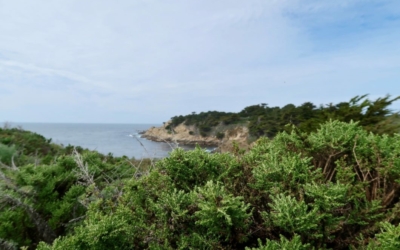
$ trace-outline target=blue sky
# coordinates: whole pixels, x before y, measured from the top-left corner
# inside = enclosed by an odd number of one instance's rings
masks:
[[[357,95],[368,94],[371,100],[388,95],[400,96],[400,1],[370,0],[339,0],[335,1],[297,0],[248,0],[244,1],[226,0],[181,0],[137,0],[133,1],[77,0],[43,1],[0,0],[0,121],[19,122],[147,123],[161,123],[176,115],[212,110],[237,112],[249,105],[267,103],[271,106],[281,106],[291,103],[299,105],[309,100],[317,105],[347,101]],[[400,111],[400,101],[390,107]]]

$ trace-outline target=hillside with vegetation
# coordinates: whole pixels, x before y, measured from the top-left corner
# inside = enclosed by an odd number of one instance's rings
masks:
[[[230,113],[214,111],[202,112],[198,114],[194,113],[184,116],[175,116],[171,118],[171,123],[165,128],[174,133],[174,128],[181,124],[188,126],[194,125],[193,134],[198,134],[204,137],[209,136],[214,136],[220,139],[224,138],[224,132],[233,126],[238,124],[247,126],[251,137],[256,138],[263,136],[273,138],[276,134],[285,130],[288,124],[293,125],[305,132],[311,132],[316,131],[320,124],[331,120],[335,120],[347,122],[354,121],[358,121],[360,126],[369,131],[380,134],[385,133],[392,134],[399,131],[399,126],[393,121],[399,121],[400,119],[397,112],[392,112],[388,107],[394,102],[400,99],[400,96],[393,98],[389,96],[379,98],[374,101],[369,100],[366,95],[353,97],[350,101],[333,104],[321,105],[317,106],[310,102],[303,103],[302,105],[296,106],[292,104],[288,104],[283,107],[271,107],[264,103],[246,107],[241,111],[237,113]]]
[[[400,249],[400,134],[378,130],[393,127],[388,121],[369,118],[369,123],[330,120],[309,131],[309,127],[294,124],[284,127],[284,131],[276,133],[273,139],[261,137],[247,153],[236,146],[232,152],[210,154],[198,147],[192,151],[174,150],[169,157],[156,161],[148,160],[138,161],[124,157],[116,157],[72,146],[63,147],[55,144],[40,135],[16,128],[0,128],[0,249],[7,249],[121,249],[316,249]],[[363,110],[362,115],[373,117],[367,110]],[[383,104],[392,100],[383,98]]]

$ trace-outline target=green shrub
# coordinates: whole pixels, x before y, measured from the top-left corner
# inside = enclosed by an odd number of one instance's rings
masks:
[[[290,250],[307,250],[311,249],[311,248],[310,244],[302,244],[301,239],[298,235],[296,235],[290,240],[286,239],[284,236],[280,235],[280,242],[276,241],[267,239],[265,244],[263,244],[259,239],[259,247],[257,248],[246,248],[246,250],[283,250],[281,249]]]
[[[182,189],[187,191],[191,190],[196,186],[203,186],[207,181],[214,180],[216,181],[221,180],[227,176],[237,168],[237,164],[232,156],[228,154],[211,154],[199,147],[197,147],[191,151],[185,151],[181,149],[174,150],[169,157],[157,162],[157,167],[162,170],[165,170],[172,180],[174,184],[178,189]]]
[[[210,154],[198,147],[194,151],[175,150],[168,156],[145,170],[134,165],[138,162],[83,150],[82,154],[56,156],[50,165],[32,164],[21,165],[18,170],[5,166],[0,168],[0,239],[0,243],[20,247],[26,245],[34,248],[39,241],[38,249],[243,249],[355,249],[399,249],[400,179],[400,135],[376,135],[365,131],[356,123],[331,121],[323,124],[314,132],[306,133],[294,127],[286,132],[279,133],[274,139],[260,138],[249,152],[241,154]],[[135,174],[143,170],[141,178]]]
[[[371,241],[366,249],[371,250],[376,250],[380,249],[395,250],[400,249],[400,225],[395,226],[387,222],[383,222],[382,224],[381,222],[381,232],[375,235],[376,239]]]
[[[7,165],[11,165],[12,157],[16,155],[17,151],[16,147],[14,146],[8,146],[1,143],[0,144],[0,161],[3,163]]]
[[[201,225],[204,229],[204,233],[212,237],[214,237],[220,240],[228,240],[232,231],[240,231],[242,236],[240,239],[237,239],[240,243],[245,241],[250,223],[249,219],[251,215],[250,210],[250,205],[244,203],[242,197],[235,197],[231,194],[227,193],[221,183],[215,183],[212,181],[208,181],[204,187],[197,187],[193,193],[195,202],[199,209],[195,213],[196,221],[196,225]]]

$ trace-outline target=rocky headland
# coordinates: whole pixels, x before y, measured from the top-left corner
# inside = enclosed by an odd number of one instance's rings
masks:
[[[202,136],[196,132],[199,130],[193,125],[188,126],[182,123],[172,129],[168,126],[171,122],[166,122],[163,126],[157,127],[152,127],[143,133],[141,137],[158,142],[172,142],[184,145],[195,145],[197,144],[201,146],[215,146],[219,152],[232,151],[234,142],[241,148],[247,149],[249,146],[248,140],[249,134],[248,127],[241,125],[225,127],[221,126],[217,126],[211,134],[207,136]],[[222,139],[217,138],[216,131],[224,134]]]

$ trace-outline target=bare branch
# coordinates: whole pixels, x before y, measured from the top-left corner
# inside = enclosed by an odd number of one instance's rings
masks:
[[[0,249],[9,250],[16,250],[17,248],[17,247],[14,242],[10,242],[5,240],[1,238],[0,239]]]
[[[7,165],[0,161],[0,167],[3,168],[11,169],[11,167]]]
[[[87,216],[85,215],[78,217],[73,219],[69,221],[67,222],[69,223],[65,223],[62,225],[67,226],[69,224],[77,222],[85,218]]]
[[[153,157],[151,157],[151,156],[147,150],[147,149],[140,140],[136,137],[134,137],[144,149],[147,154],[149,159],[150,159],[150,163],[151,167],[154,167]],[[149,171],[151,170],[150,168]]]
[[[15,153],[11,158],[11,166],[12,170],[14,170],[18,171],[19,169],[15,164],[14,159]]]
[[[361,168],[361,165],[358,159],[355,151],[357,144],[357,138],[356,136],[355,141],[353,148],[353,154],[357,163],[358,168],[357,170],[357,167],[354,167],[356,173],[359,178],[360,181],[364,181],[365,179],[364,173],[363,175]],[[360,177],[362,176],[363,178]]]
[[[94,184],[95,184],[94,179],[94,175],[90,173],[90,171],[87,163],[84,163],[81,155],[77,151],[75,147],[72,153],[74,156],[76,164],[77,162],[78,170],[74,172],[76,172],[78,178],[83,180],[83,182],[80,182],[81,184],[89,186],[89,185]]]

